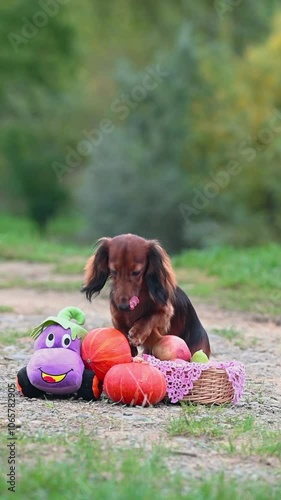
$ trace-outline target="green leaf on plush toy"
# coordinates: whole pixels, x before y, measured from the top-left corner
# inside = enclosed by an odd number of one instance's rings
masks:
[[[72,340],[74,340],[77,338],[82,338],[86,335],[87,331],[80,325],[83,325],[85,321],[85,316],[82,310],[76,307],[71,306],[60,310],[57,317],[51,316],[41,323],[34,328],[30,334],[32,338],[37,339],[44,329],[49,326],[53,324],[57,324],[61,326],[65,329],[69,329],[70,327]],[[71,320],[78,321],[75,323]]]

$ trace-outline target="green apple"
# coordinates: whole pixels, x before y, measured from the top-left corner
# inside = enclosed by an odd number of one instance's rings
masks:
[[[190,362],[203,363],[207,363],[209,361],[208,357],[204,352],[202,349],[197,351],[196,351],[191,358]]]

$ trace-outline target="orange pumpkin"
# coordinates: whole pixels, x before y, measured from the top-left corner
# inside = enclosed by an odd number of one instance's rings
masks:
[[[83,360],[86,367],[91,370],[94,371],[100,381],[104,379],[106,373],[111,367],[119,363],[128,363],[132,361],[131,350],[127,339],[122,333],[114,328],[97,328],[87,333],[82,343],[81,354]]]
[[[164,397],[167,390],[166,380],[161,371],[147,363],[126,363],[113,366],[107,373],[104,380],[104,389],[111,400],[125,404],[132,405],[140,405],[145,406],[149,404],[154,405],[161,401]]]
[[[99,399],[101,395],[103,390],[103,386],[102,384],[96,375],[95,375],[93,379],[92,386],[92,391],[94,395],[97,400]]]

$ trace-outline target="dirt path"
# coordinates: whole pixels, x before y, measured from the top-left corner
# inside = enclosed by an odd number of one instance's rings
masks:
[[[273,457],[268,458],[247,456],[243,458],[222,452],[208,438],[180,437],[170,437],[167,432],[167,425],[171,419],[179,416],[182,412],[180,405],[167,405],[161,404],[153,408],[130,408],[119,405],[110,405],[106,399],[92,403],[68,400],[31,400],[17,396],[16,409],[19,435],[30,437],[43,433],[54,435],[75,434],[76,430],[72,427],[74,419],[87,434],[93,435],[103,440],[104,446],[127,447],[144,445],[148,449],[155,443],[168,447],[170,451],[169,465],[174,469],[179,468],[196,477],[223,470],[239,477],[276,481],[277,476],[281,478],[279,461]],[[259,323],[246,314],[223,311],[194,301],[200,317],[204,325],[210,333],[213,356],[219,360],[237,359],[246,365],[247,382],[244,395],[238,405],[226,407],[223,412],[233,419],[251,414],[259,424],[271,430],[280,430],[281,412],[281,327],[271,322]],[[26,335],[29,329],[49,315],[57,313],[64,306],[74,305],[83,309],[87,319],[87,328],[110,325],[108,301],[103,297],[95,299],[91,306],[80,293],[64,293],[51,291],[41,292],[30,289],[12,288],[14,289],[0,289],[0,306],[8,306],[13,308],[13,312],[0,314],[0,374],[1,394],[0,425],[3,429],[7,426],[6,418],[7,384],[14,381],[17,370],[28,362],[33,346],[32,340]],[[0,265],[0,275],[2,279],[14,272],[18,277],[33,278],[40,275],[40,279],[53,280],[51,266],[16,263],[11,266]],[[232,328],[238,332],[237,338],[230,340],[211,332],[222,328]],[[14,344],[8,345],[2,339],[6,338],[9,331],[22,332],[23,336]],[[198,407],[199,415],[207,411],[204,407]],[[57,453],[53,448],[49,453]]]

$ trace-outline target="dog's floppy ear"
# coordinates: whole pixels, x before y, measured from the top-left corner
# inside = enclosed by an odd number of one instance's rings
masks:
[[[90,257],[85,267],[84,284],[81,291],[86,294],[87,299],[90,300],[93,296],[97,296],[102,288],[103,288],[109,276],[108,259],[109,247],[111,239],[109,238],[103,238],[98,241],[99,245],[94,255]]]
[[[169,256],[157,241],[151,240],[153,241],[149,241],[148,260],[148,265],[145,277],[151,298],[156,302],[159,302],[166,305],[168,300],[172,298],[176,287],[176,280]]]

